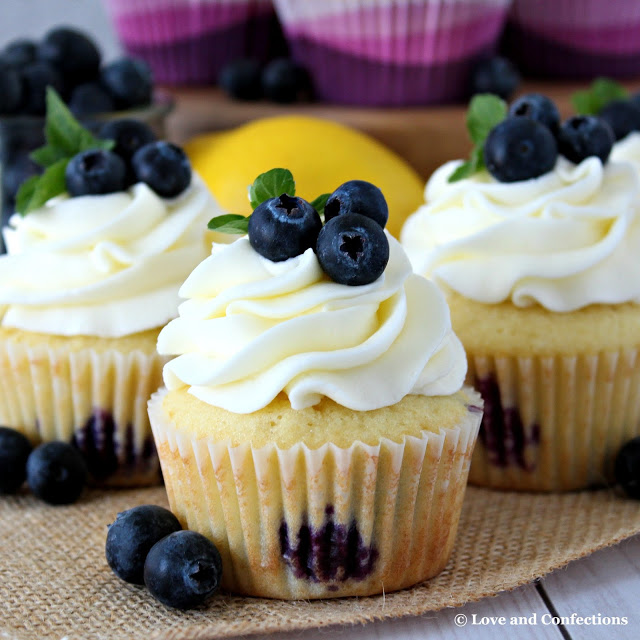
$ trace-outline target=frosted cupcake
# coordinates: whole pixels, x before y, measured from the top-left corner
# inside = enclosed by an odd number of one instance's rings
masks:
[[[451,328],[445,299],[433,284],[411,273],[411,266],[398,243],[365,215],[339,214],[322,227],[315,252],[310,246],[321,225],[318,214],[300,199],[281,194],[255,209],[251,222],[265,205],[300,221],[302,209],[316,219],[310,240],[277,261],[260,254],[268,233],[258,241],[252,232],[228,246],[217,246],[186,280],[179,294],[188,299],[180,307],[180,315],[161,332],[158,342],[159,353],[178,355],[164,367],[165,388],[150,400],[149,410],[171,507],[184,526],[211,537],[221,552],[225,568],[223,587],[237,593],[291,599],[366,595],[397,590],[429,578],[444,569],[452,547],[464,493],[470,458],[482,412],[480,396],[462,386],[466,368],[464,353]],[[362,265],[383,255],[386,244],[388,261],[361,285],[336,282],[323,270],[333,258],[352,262],[339,273],[362,273]]]
[[[94,181],[92,194],[72,196],[66,191],[37,206],[34,200],[51,186],[53,173],[67,166],[67,187],[74,192],[96,167],[102,171],[99,180],[114,180],[110,162],[125,171],[125,163],[114,153],[95,148],[47,169],[48,180],[34,183],[29,206],[21,202],[25,215],[13,214],[4,233],[8,254],[0,259],[0,424],[17,429],[36,442],[54,440],[73,442],[83,453],[95,481],[111,485],[135,485],[159,482],[159,466],[146,412],[146,402],[161,380],[161,370],[166,359],[156,353],[155,344],[160,328],[176,314],[179,286],[191,269],[207,254],[202,225],[218,210],[202,181],[195,174],[177,196],[164,197],[143,181],[110,193],[100,194]],[[77,125],[65,109],[69,129],[91,143],[91,136]],[[151,143],[139,150],[164,148],[162,143]]]
[[[397,106],[444,102],[465,99],[469,93],[469,79],[478,60],[494,52],[511,0],[327,0],[321,2],[301,2],[294,0],[273,0],[294,58],[312,72],[317,96],[325,101],[366,105]]]
[[[640,433],[638,347],[640,343],[640,274],[635,256],[640,249],[639,175],[630,164],[608,161],[587,153],[573,162],[552,153],[545,169],[512,181],[503,174],[519,166],[531,169],[518,153],[537,155],[535,136],[521,137],[500,160],[495,153],[495,133],[521,127],[539,133],[542,125],[527,118],[509,118],[493,128],[484,146],[484,160],[501,182],[483,168],[458,181],[449,182],[462,163],[450,162],[436,171],[426,186],[426,204],[407,220],[401,238],[416,272],[430,275],[446,292],[454,327],[467,351],[469,366],[468,382],[476,385],[485,399],[485,413],[470,475],[472,483],[499,488],[531,490],[569,490],[608,482],[614,458],[622,444]],[[556,154],[553,136],[547,132],[542,136]]]

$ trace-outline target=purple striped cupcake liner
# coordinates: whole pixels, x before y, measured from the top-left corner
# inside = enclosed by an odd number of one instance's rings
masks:
[[[284,52],[286,46],[271,0],[105,0],[121,42],[128,54],[144,59],[151,66],[156,83],[171,85],[192,84],[198,85],[215,84],[220,70],[228,63],[239,58],[250,57],[265,61]]]
[[[504,51],[525,74],[546,77],[589,78],[601,75],[613,77],[632,77],[640,75],[640,2],[636,0],[515,0],[510,14],[504,40]]]
[[[505,22],[511,0],[326,0],[320,3],[302,2],[294,0],[273,0],[294,58],[311,71],[318,97],[324,101],[375,106],[395,106],[439,103],[462,100],[468,98],[470,74],[478,60],[494,53]]]

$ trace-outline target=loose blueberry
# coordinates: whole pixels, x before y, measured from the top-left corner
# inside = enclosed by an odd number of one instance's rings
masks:
[[[356,213],[337,216],[325,224],[318,236],[316,252],[319,263],[326,274],[337,283],[353,286],[369,284],[381,276],[389,260],[389,243],[382,227],[370,218]]]
[[[636,437],[625,444],[620,450],[616,458],[614,472],[615,478],[629,497],[636,499],[640,499],[640,437]]]
[[[473,72],[471,81],[472,91],[473,94],[482,93],[493,93],[506,100],[516,89],[521,81],[520,76],[515,66],[507,58],[497,56],[479,62]]]
[[[200,605],[219,588],[222,574],[222,562],[220,554],[214,544],[201,534],[191,531],[180,531],[171,534],[156,543],[147,556],[144,569],[144,582],[152,596],[167,606],[180,609],[189,609]]]
[[[44,37],[38,48],[38,58],[51,64],[61,72],[69,86],[75,86],[79,84],[93,81],[98,78],[101,60],[100,52],[93,41],[83,33],[75,29],[64,27],[58,27],[49,31]]]
[[[324,214],[326,222],[339,215],[351,213],[357,213],[370,218],[384,228],[388,219],[388,206],[382,191],[376,186],[368,182],[360,180],[352,180],[343,184],[334,191],[326,202]]]
[[[18,39],[8,43],[2,52],[1,57],[4,64],[14,67],[20,68],[36,60],[37,52],[37,46],[35,42],[27,39]]]
[[[510,105],[509,116],[521,116],[530,118],[544,125],[556,136],[560,127],[560,114],[554,102],[545,95],[534,93],[521,96]]]
[[[617,100],[610,103],[602,109],[598,115],[610,125],[617,141],[627,136],[630,132],[640,130],[640,106],[631,101],[621,100]]]
[[[311,94],[311,80],[307,71],[289,58],[278,58],[267,64],[262,73],[262,90],[265,97],[272,101],[280,103],[290,103],[300,100],[309,98]]]
[[[151,69],[146,62],[136,58],[122,58],[104,67],[101,76],[101,80],[103,85],[115,100],[117,108],[126,109],[149,105],[152,99],[153,82]]]
[[[55,505],[68,504],[75,502],[83,491],[87,478],[87,470],[85,462],[79,451],[71,445],[64,442],[55,441],[40,445],[31,453],[27,461],[27,481],[34,495],[47,503]]]
[[[68,164],[65,173],[67,191],[73,196],[106,194],[124,190],[125,186],[126,168],[122,159],[113,152],[100,149],[92,149],[80,153],[73,157]]]
[[[221,88],[232,97],[241,100],[259,100],[262,96],[262,91],[261,80],[262,68],[259,62],[254,59],[238,59],[226,65],[220,73],[218,81]]]
[[[113,100],[109,93],[96,83],[85,83],[75,87],[71,93],[68,105],[71,111],[77,116],[84,116],[109,112],[115,110],[115,105]]]
[[[23,68],[21,73],[23,81],[23,105],[22,109],[26,114],[35,115],[44,115],[46,108],[46,90],[48,86],[52,87],[59,93],[64,93],[64,81],[58,70],[50,64],[46,62],[39,61],[27,65]]]
[[[132,161],[132,167],[137,180],[145,183],[160,196],[167,198],[175,197],[184,191],[190,184],[192,175],[190,162],[183,150],[175,145],[165,141],[160,141],[146,144],[133,154]]]
[[[26,467],[28,458],[32,450],[32,446],[28,439],[24,435],[17,431],[6,427],[0,427],[0,493],[7,494],[15,493],[23,484],[26,478]]]
[[[485,142],[484,149],[484,161],[487,169],[495,179],[501,182],[512,182],[536,178],[548,172],[554,167],[558,154],[556,140],[547,127],[531,119],[522,117],[512,117],[505,120],[492,129]]]
[[[322,226],[322,222],[318,213],[309,203],[301,198],[282,194],[281,196],[267,200],[259,205],[254,211],[249,220],[248,227],[248,235],[251,246],[261,255],[274,262],[280,262],[304,253],[308,249],[314,247]]]
[[[178,520],[169,510],[155,505],[142,505],[120,513],[109,527],[105,550],[107,562],[115,574],[123,580],[133,584],[144,584],[144,566],[147,555],[153,546],[163,538],[182,529]]]
[[[559,153],[574,163],[578,164],[588,157],[593,156],[599,157],[603,164],[607,161],[615,141],[613,132],[608,124],[599,117],[581,115],[572,117],[563,123],[558,136],[558,143]]]
[[[23,85],[20,73],[14,68],[2,65],[0,68],[0,115],[7,115],[15,113],[20,107],[23,97]]]

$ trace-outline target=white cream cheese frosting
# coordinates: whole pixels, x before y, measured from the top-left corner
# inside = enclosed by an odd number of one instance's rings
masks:
[[[13,215],[4,231],[8,254],[0,257],[0,304],[4,309],[1,325],[45,334],[120,337],[162,326],[177,314],[179,287],[190,272],[207,254],[205,235],[207,222],[221,212],[201,179],[194,174],[190,187],[174,199],[163,199],[142,182],[125,191],[104,195],[75,197],[61,196],[50,200],[45,206],[25,216]]]
[[[451,162],[440,167],[428,182],[425,193],[426,203],[406,221],[401,234],[401,240],[416,272],[433,278],[436,282],[478,302],[491,303],[510,301],[517,306],[524,307],[537,303],[552,311],[567,312],[593,304],[614,304],[640,301],[640,221],[639,213],[640,177],[630,163],[609,161],[604,167],[599,159],[591,157],[576,165],[560,157],[554,170],[538,178],[514,183],[499,183],[485,171],[453,184],[446,181],[459,162]]]
[[[635,131],[630,133],[625,137],[614,144],[610,155],[610,159],[616,162],[629,162],[635,166],[636,170],[640,171],[640,132]]]
[[[371,284],[359,286],[336,284],[324,274],[312,249],[281,263],[270,262],[252,249],[246,236],[229,245],[214,245],[212,254],[193,270],[179,292],[187,300],[181,304],[178,317],[161,330],[157,348],[161,354],[178,356],[165,365],[164,380],[169,390],[188,388],[189,392],[206,403],[237,413],[251,413],[267,405],[284,390],[294,410],[316,405],[324,395],[353,410],[370,410],[397,403],[407,394],[448,395],[460,390],[466,373],[466,358],[460,342],[452,331],[447,304],[434,284],[412,273],[411,266],[399,243],[389,236],[390,258],[384,274]]]

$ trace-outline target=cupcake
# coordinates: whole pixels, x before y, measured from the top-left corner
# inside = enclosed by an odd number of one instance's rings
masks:
[[[228,63],[239,58],[254,57],[263,61],[281,53],[286,48],[271,0],[141,0],[105,0],[121,42],[129,54],[143,59],[152,67],[156,82],[172,85],[198,85],[215,84],[220,70]]]
[[[23,432],[34,442],[60,440],[74,443],[85,456],[94,481],[107,485],[142,485],[160,482],[159,466],[146,411],[146,401],[160,383],[164,358],[157,354],[155,344],[160,328],[176,315],[179,285],[208,251],[202,231],[208,219],[219,210],[198,175],[186,174],[181,193],[170,196],[157,193],[152,177],[124,189],[125,163],[115,153],[93,149],[72,157],[66,168],[66,187],[74,193],[89,185],[85,195],[71,196],[69,192],[43,198],[44,204],[12,215],[4,233],[8,254],[0,257],[0,424]],[[141,153],[140,173],[158,165],[145,151],[172,148],[152,141],[135,155],[133,165]],[[53,166],[37,184],[34,198],[52,188]],[[82,130],[67,112],[66,132]],[[101,175],[92,184],[92,166]],[[49,118],[48,127],[55,127],[54,119]]]
[[[478,394],[462,386],[466,368],[463,349],[451,329],[445,298],[432,283],[414,274],[401,246],[374,221],[347,214],[331,219],[321,230],[315,253],[313,247],[292,249],[287,259],[273,260],[260,253],[269,241],[257,224],[233,244],[213,247],[212,254],[197,267],[182,286],[179,317],[164,328],[158,339],[159,353],[178,355],[164,367],[165,387],[151,398],[149,412],[171,507],[184,526],[210,537],[222,554],[224,566],[223,587],[238,594],[290,599],[367,595],[405,588],[439,573],[446,565],[454,540],[482,406]],[[344,252],[358,276],[368,272],[363,284],[341,283],[349,268],[333,271],[331,264],[339,252]],[[277,209],[287,209],[296,217],[308,204],[284,194],[269,201]],[[372,276],[366,263],[383,255],[387,244],[388,263]],[[375,250],[356,251],[361,244]]]
[[[326,0],[320,3],[291,0],[274,0],[294,59],[312,72],[318,97],[324,101],[372,106],[397,106],[447,102],[463,99],[468,95],[471,72],[478,60],[493,53],[504,24],[510,0],[384,0]]]
[[[601,75],[634,78],[640,73],[640,3],[633,0],[526,0],[514,0],[505,35],[505,50],[524,73],[546,77],[577,78],[591,78]]]
[[[506,140],[510,131],[526,129],[540,133],[544,126],[527,118],[510,118],[495,126],[484,144],[484,158],[491,172],[483,168],[463,179],[451,181],[454,171],[460,172],[461,162],[449,162],[436,171],[426,186],[426,204],[407,220],[400,237],[416,271],[431,276],[446,292],[454,327],[466,350],[469,363],[468,382],[480,390],[485,402],[485,412],[470,473],[471,483],[502,489],[558,491],[605,484],[612,476],[614,457],[623,443],[640,433],[640,370],[637,365],[640,342],[640,274],[636,257],[640,248],[639,175],[630,164],[587,155],[572,162],[557,154],[554,139],[549,130],[542,136],[551,148],[545,169],[527,166],[530,158],[541,159],[535,136],[521,136],[497,165],[494,143]],[[519,167],[532,172],[512,181],[502,171],[513,172]]]

